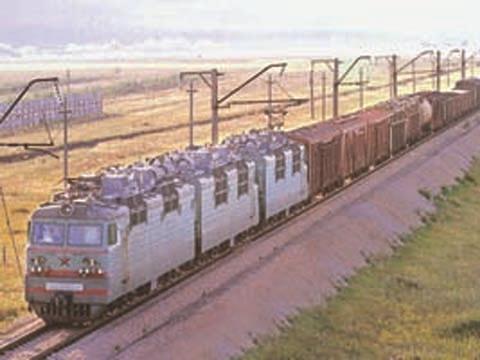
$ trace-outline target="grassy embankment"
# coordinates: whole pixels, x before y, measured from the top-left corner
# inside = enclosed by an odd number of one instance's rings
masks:
[[[282,329],[278,336],[262,340],[259,346],[246,354],[245,359],[439,359],[475,359],[480,355],[480,289],[479,285],[480,265],[480,223],[478,216],[480,209],[480,161],[476,161],[470,173],[454,188],[446,189],[436,201],[438,205],[438,212],[427,219],[425,226],[407,238],[407,244],[388,259],[377,259],[373,266],[364,269],[351,279],[349,286],[322,306],[304,311],[292,319],[289,325]],[[427,192],[421,192],[425,196],[429,196]]]
[[[91,172],[108,165],[131,162],[153,154],[158,154],[185,146],[188,141],[188,128],[162,133],[158,132],[121,140],[100,141],[99,139],[157,129],[174,124],[187,124],[187,97],[184,91],[177,88],[164,90],[154,79],[160,78],[172,81],[172,74],[185,69],[181,68],[158,71],[126,69],[119,74],[113,69],[72,71],[72,90],[101,89],[106,94],[105,109],[108,118],[98,122],[74,124],[70,131],[70,142],[91,141],[93,145],[70,151],[70,176],[76,176],[84,172]],[[0,185],[4,188],[23,266],[27,223],[28,217],[38,204],[48,200],[54,188],[61,188],[61,163],[49,157],[42,157],[16,163],[0,165]],[[12,248],[4,222],[0,220],[0,246],[6,245],[7,257],[6,268],[0,262],[0,331],[14,319],[26,313],[26,305],[23,299],[23,279],[17,275]],[[220,124],[221,137],[253,128],[264,127],[265,121],[262,115],[251,115]],[[285,74],[283,85],[296,97],[308,97],[307,76],[303,62],[302,68]],[[222,95],[239,83],[262,64],[231,66],[227,64],[225,68],[234,68],[222,79],[221,88]],[[18,73],[6,73],[0,80],[0,88],[10,88],[24,83],[31,77],[52,74],[29,72],[28,74]],[[291,110],[286,120],[286,126],[290,128],[310,123],[308,104]],[[210,113],[208,91],[204,88],[197,94],[195,111],[197,120],[208,119]],[[34,130],[2,138],[2,141],[44,141],[46,136],[43,129]],[[266,95],[265,83],[260,81],[251,85],[239,99],[248,99]],[[210,125],[202,125],[195,128],[195,140],[198,145],[209,141]],[[358,95],[343,97],[340,103],[342,113],[358,108]],[[388,92],[376,91],[365,94],[365,104],[372,104],[388,98]],[[380,68],[372,75],[373,83],[386,83],[385,69]],[[243,107],[233,107],[221,111],[222,116],[234,115],[247,109]],[[15,154],[24,150],[1,148],[0,155]],[[56,143],[61,141],[61,128],[54,128]],[[427,89],[431,87],[431,81],[424,81],[417,89]],[[287,96],[276,87],[274,97]],[[411,86],[405,86],[400,90],[404,93],[411,91]],[[327,104],[327,116],[331,115],[330,98]],[[2,95],[12,98],[11,91]]]

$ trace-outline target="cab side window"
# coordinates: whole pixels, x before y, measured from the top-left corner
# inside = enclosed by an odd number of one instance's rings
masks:
[[[117,244],[117,228],[116,224],[109,224],[108,227],[108,245],[111,246]]]

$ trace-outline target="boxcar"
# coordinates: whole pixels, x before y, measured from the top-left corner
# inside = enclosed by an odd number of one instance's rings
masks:
[[[420,111],[420,102],[418,97],[407,97],[403,99],[404,108],[407,118],[407,143],[410,145],[416,142],[423,137],[422,125],[422,121]]]
[[[469,90],[473,92],[474,104],[475,108],[476,107],[480,106],[480,79],[475,78],[471,78],[469,79],[459,80],[456,84],[455,88],[461,90]]]
[[[341,129],[343,138],[342,141],[342,155],[343,173],[345,178],[353,178],[368,170],[370,165],[368,154],[368,140],[367,121],[357,116],[345,116],[333,121]]]
[[[447,115],[450,122],[468,114],[474,108],[475,104],[475,100],[474,91],[470,90],[456,89],[450,92],[453,94],[453,98],[449,101],[449,105],[447,108]]]
[[[406,148],[407,144],[407,124],[408,120],[407,113],[404,109],[401,101],[396,100],[392,100],[377,105],[377,107],[384,109],[386,111],[390,111],[392,114],[390,118],[389,141],[390,149],[390,153],[393,155],[397,153]]]
[[[474,104],[475,100],[473,91],[465,90],[455,90],[448,92],[434,92],[426,93],[426,96],[431,104],[433,109],[432,124],[432,129],[435,131],[465,115],[474,108]]]
[[[447,105],[448,101],[452,96],[452,94],[444,93],[434,91],[432,92],[424,92],[420,94],[425,97],[430,103],[432,107],[432,130],[436,131],[442,128],[446,125],[448,121],[447,114]]]
[[[308,166],[308,181],[311,195],[323,194],[341,185],[343,181],[342,160],[342,132],[331,120],[326,122],[318,123],[314,125],[296,129],[287,133],[288,137],[305,145],[306,158]]]
[[[389,158],[390,154],[390,124],[393,119],[394,113],[383,107],[373,107],[357,113],[358,121],[367,123],[367,137],[368,141],[367,145],[368,163],[371,165],[376,165]]]

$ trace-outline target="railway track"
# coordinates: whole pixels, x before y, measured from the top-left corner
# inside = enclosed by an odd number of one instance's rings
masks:
[[[32,319],[21,325],[10,329],[4,336],[0,337],[0,356],[1,356],[15,348],[42,334],[46,330],[46,326],[41,319]]]
[[[5,359],[43,359],[50,354],[50,349],[54,348],[60,344],[64,344],[70,339],[75,337],[82,329],[76,329],[53,327],[45,325],[44,326],[11,344],[10,347],[0,353]]]
[[[243,239],[230,248],[211,254],[207,257],[201,258],[195,265],[188,269],[177,270],[167,275],[160,286],[147,295],[132,299],[125,306],[107,314],[102,318],[83,328],[67,328],[51,327],[44,325],[11,339],[3,344],[0,341],[0,356],[12,359],[24,358],[43,359],[59,351],[136,308],[198,273],[220,259],[226,257],[232,253],[237,253],[239,249],[243,248],[248,244],[264,236],[270,232],[284,225],[339,194],[350,187],[368,178],[369,176],[420,146],[452,128],[461,124],[469,124],[471,119],[477,112],[465,116],[461,119],[450,124],[437,132],[433,133],[382,163],[335,190],[323,197],[319,197],[294,212],[290,216],[269,224],[257,232]],[[458,140],[463,134],[453,137],[452,142]],[[474,125],[479,127],[479,122]]]

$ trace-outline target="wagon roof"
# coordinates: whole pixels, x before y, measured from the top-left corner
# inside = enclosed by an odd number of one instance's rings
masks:
[[[345,131],[356,129],[362,127],[366,127],[364,126],[368,123],[364,117],[360,116],[359,117],[359,113],[354,113],[356,114],[351,114],[344,116],[334,120],[334,123],[339,126],[339,128]]]
[[[469,89],[457,89],[459,88],[451,90],[448,92],[456,95],[458,95],[469,94],[473,92]]]
[[[327,121],[321,122],[308,126],[293,130],[286,134],[292,139],[306,143],[324,143],[332,141],[336,137],[341,135],[340,127],[332,121],[331,120]]]
[[[369,108],[356,114],[359,120],[359,121],[378,122],[384,121],[387,118],[392,115],[393,115],[393,112],[385,107],[377,106],[379,107],[375,107]]]
[[[426,91],[418,94],[425,96],[428,100],[444,100],[449,98],[453,96],[455,96],[459,95],[451,92]]]
[[[456,84],[456,86],[462,85],[471,86],[480,86],[480,79],[476,78],[467,78],[469,79],[458,80]]]

